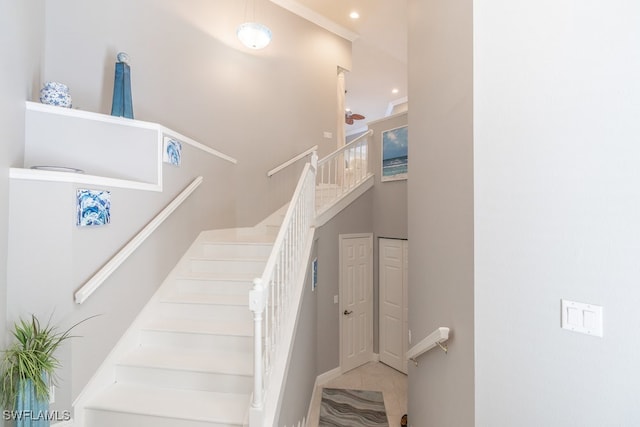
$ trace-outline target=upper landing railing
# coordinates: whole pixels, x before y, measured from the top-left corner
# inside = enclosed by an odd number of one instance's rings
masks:
[[[318,212],[321,212],[340,198],[359,185],[370,176],[370,137],[374,132],[371,129],[349,143],[333,152],[318,162],[317,183],[317,202]]]

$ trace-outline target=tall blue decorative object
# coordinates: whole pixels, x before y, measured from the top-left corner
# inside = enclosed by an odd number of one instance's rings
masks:
[[[49,402],[41,400],[36,397],[35,388],[31,380],[20,380],[19,391],[17,396],[15,418],[15,427],[50,427]]]
[[[124,117],[134,119],[133,112],[131,86],[129,58],[125,52],[120,52],[117,56],[118,61],[115,65],[115,74],[113,98],[111,115]]]

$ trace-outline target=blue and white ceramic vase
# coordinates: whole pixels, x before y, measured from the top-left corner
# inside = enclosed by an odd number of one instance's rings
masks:
[[[62,107],[71,108],[72,104],[72,100],[69,92],[69,88],[64,84],[57,82],[46,82],[40,92],[40,101],[45,104],[53,105]]]

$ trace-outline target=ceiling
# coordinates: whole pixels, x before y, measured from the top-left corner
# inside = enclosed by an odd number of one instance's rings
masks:
[[[273,2],[353,42],[352,69],[346,74],[346,107],[356,113],[364,115],[366,119],[345,127],[347,134],[356,132],[366,126],[366,122],[379,119],[387,115],[389,105],[407,99],[407,0],[270,0]],[[348,16],[355,10],[361,16],[355,20]],[[397,89],[398,93],[392,93],[392,89]]]

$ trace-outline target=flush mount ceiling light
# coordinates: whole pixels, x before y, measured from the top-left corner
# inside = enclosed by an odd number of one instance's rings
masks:
[[[358,19],[360,16],[358,12],[356,11],[352,11],[349,16],[350,16],[351,19]]]
[[[261,49],[267,46],[271,42],[272,36],[271,30],[269,28],[262,24],[254,22],[247,22],[240,25],[237,30],[237,38],[247,47],[253,49]]]
[[[256,4],[257,0],[246,0],[245,4],[244,23],[238,27],[236,33],[239,40],[247,47],[251,49],[261,49],[267,46],[271,42],[272,36],[271,30],[266,26],[257,22],[256,17]]]

